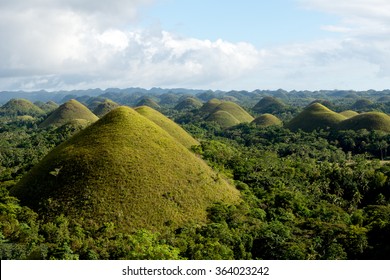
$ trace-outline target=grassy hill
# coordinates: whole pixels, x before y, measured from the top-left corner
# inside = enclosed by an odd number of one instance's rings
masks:
[[[146,106],[136,107],[135,109],[138,113],[150,120],[162,128],[178,141],[186,147],[189,148],[194,145],[199,145],[199,142],[197,141],[182,128],[177,124],[159,112],[149,107]]]
[[[291,120],[286,126],[288,128],[295,131],[299,129],[310,132],[316,129],[332,129],[336,127],[340,122],[346,119],[346,117],[339,114],[318,103],[314,103],[305,108],[305,109]]]
[[[271,114],[265,114],[261,115],[251,122],[261,127],[266,127],[276,125],[282,125],[282,121],[278,118],[275,116]]]
[[[9,101],[1,107],[0,108],[0,116],[23,116],[27,115],[32,116],[38,116],[46,114],[43,110],[28,100],[24,99],[12,99]]]
[[[142,106],[146,106],[150,107],[154,109],[159,109],[160,107],[160,105],[155,101],[149,98],[144,98],[140,100],[136,105],[138,107]]]
[[[51,113],[39,126],[43,128],[51,126],[61,126],[73,120],[77,119],[81,119],[86,120],[90,122],[95,122],[99,118],[91,112],[88,108],[76,100],[73,99],[63,104]]]
[[[202,107],[203,105],[203,103],[195,98],[189,97],[177,104],[175,107],[176,110],[189,110],[198,109]]]
[[[253,111],[260,114],[269,113],[275,113],[283,111],[286,107],[286,105],[281,101],[275,98],[270,96],[267,96],[263,98],[253,107]]]
[[[59,107],[60,106],[56,103],[52,101],[49,101],[45,103],[40,101],[35,102],[33,103],[45,112],[45,113],[49,113],[53,111]]]
[[[201,114],[205,114],[208,115],[213,113],[216,107],[222,103],[222,101],[215,98],[213,98],[204,104],[199,110]]]
[[[234,126],[239,124],[241,122],[238,120],[232,115],[228,112],[222,110],[218,110],[210,115],[206,118],[206,121],[209,121],[218,123],[221,127],[222,128],[226,128]]]
[[[360,114],[355,111],[351,110],[347,110],[345,111],[339,113],[339,114],[346,117],[346,118],[350,118],[358,115]]]
[[[102,102],[98,104],[95,108],[93,112],[96,116],[101,117],[102,117],[112,110],[120,106],[120,105],[113,101],[109,99],[107,99]]]
[[[162,128],[129,107],[119,107],[54,149],[38,164],[12,189],[11,193],[19,198],[22,204],[29,206],[48,220],[61,213],[85,226],[101,227],[107,222],[113,222],[118,230],[128,232],[143,228],[154,230],[161,230],[167,226],[175,228],[191,221],[202,222],[206,220],[206,209],[214,202],[223,201],[227,203],[236,203],[240,201],[239,192],[214,172],[200,159],[179,143]]]
[[[247,122],[251,122],[255,119],[252,116],[241,107],[237,104],[232,102],[226,101],[224,101],[216,107],[214,111],[214,112],[221,111],[225,111],[229,113],[237,119],[240,123]]]
[[[355,116],[343,121],[339,124],[338,129],[343,130],[357,130],[361,129],[374,130],[378,130],[386,132],[390,132],[390,116],[383,113],[377,112],[366,112],[368,113],[363,113]]]

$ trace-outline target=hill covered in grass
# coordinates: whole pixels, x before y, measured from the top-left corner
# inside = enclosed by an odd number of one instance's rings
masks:
[[[357,130],[362,129],[373,130],[377,130],[386,132],[390,132],[390,116],[383,113],[377,112],[369,112],[365,113],[360,114],[345,120],[340,123],[338,127],[339,130]]]
[[[144,98],[140,100],[136,105],[138,107],[142,106],[146,106],[150,107],[154,109],[159,109],[160,107],[160,106],[157,102],[150,98]]]
[[[261,127],[266,127],[276,125],[282,125],[282,121],[274,115],[266,113],[268,114],[265,114],[261,115],[251,122]]]
[[[0,107],[0,116],[22,116],[26,115],[35,117],[38,116],[46,114],[43,110],[28,100],[24,99],[12,99],[7,102],[7,103]]]
[[[105,100],[97,105],[93,111],[94,114],[99,117],[102,117],[108,113],[112,110],[120,106],[120,105],[113,101],[109,99],[105,99]]]
[[[350,118],[358,115],[360,114],[355,111],[351,110],[347,110],[345,111],[339,113],[339,114],[346,117],[346,118]]]
[[[135,109],[138,113],[150,120],[162,128],[167,132],[179,142],[186,147],[189,148],[194,145],[199,145],[199,142],[197,141],[182,128],[177,124],[161,113],[149,107],[146,106],[136,107]]]
[[[346,119],[346,117],[339,114],[318,103],[314,103],[305,108],[305,109],[291,120],[286,126],[288,129],[295,131],[299,129],[309,132],[318,129],[331,129],[336,128],[338,124],[342,121]]]
[[[283,111],[286,107],[286,106],[283,102],[276,98],[269,96],[267,96],[263,98],[253,107],[253,111],[260,114],[269,113],[277,113]]]
[[[222,110],[217,110],[217,111],[208,116],[205,120],[207,121],[214,122],[218,123],[219,124],[221,128],[227,128],[240,124],[240,121],[231,114],[229,112]]]
[[[35,211],[43,218],[49,220],[58,215],[62,214],[86,227],[102,227],[108,222],[114,223],[117,230],[131,232],[141,228],[156,230],[162,230],[166,227],[175,228],[191,221],[202,222],[206,220],[206,209],[215,202],[236,203],[240,201],[239,192],[218,175],[204,162],[186,148],[159,126],[129,107],[119,107],[54,149],[27,174],[20,181],[10,192]]]
[[[85,120],[91,122],[95,122],[99,118],[91,112],[88,108],[76,100],[73,99],[63,104],[51,113],[39,126],[45,128],[51,126],[56,126],[58,127],[77,119],[81,120]]]
[[[194,97],[190,97],[185,99],[176,105],[175,108],[177,110],[192,110],[201,108],[203,105],[203,103],[197,99],[193,98]]]

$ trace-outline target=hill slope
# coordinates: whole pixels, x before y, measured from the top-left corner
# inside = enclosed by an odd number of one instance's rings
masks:
[[[177,104],[175,107],[176,110],[189,110],[198,109],[202,107],[203,105],[203,103],[195,98],[189,97]]]
[[[278,118],[275,116],[271,114],[263,114],[258,117],[252,122],[261,127],[266,127],[276,125],[281,125],[282,123],[282,121]]]
[[[138,113],[155,123],[162,128],[167,132],[179,142],[186,147],[189,148],[194,145],[199,145],[199,142],[197,141],[182,128],[177,124],[159,112],[149,107],[146,106],[136,107],[135,109]]]
[[[343,130],[357,130],[361,129],[374,130],[378,130],[386,132],[390,132],[390,116],[383,113],[377,112],[366,112],[368,113],[363,113],[355,116],[344,121],[339,124],[338,129]]]
[[[252,122],[254,119],[249,113],[245,111],[242,107],[235,103],[227,101],[222,101],[222,103],[217,106],[214,111],[214,112],[221,111],[225,111],[229,113],[237,119],[240,123],[247,122]]]
[[[43,128],[51,126],[61,126],[73,120],[78,119],[86,120],[90,122],[95,122],[99,118],[92,113],[89,109],[79,102],[73,99],[63,104],[51,113],[39,126]]]
[[[129,107],[119,107],[54,149],[22,179],[11,191],[24,204],[30,207],[49,220],[56,215],[63,214],[84,225],[103,226],[105,222],[113,222],[118,230],[129,232],[142,228],[158,230],[167,226],[176,227],[190,221],[203,222],[206,218],[206,208],[214,202],[222,201],[234,203],[239,201],[239,192],[216,174],[200,159],[183,146],[161,128]]]
[[[114,109],[120,106],[119,105],[119,104],[109,99],[107,99],[100,103],[99,103],[93,111],[94,114],[99,117],[102,117],[109,112]]]
[[[210,115],[204,120],[209,121],[215,122],[219,124],[221,128],[226,128],[234,126],[240,124],[240,121],[228,112],[222,110],[218,110]]]
[[[290,121],[286,126],[288,128],[292,130],[296,130],[301,129],[308,132],[312,131],[316,129],[331,129],[336,127],[338,123],[339,123],[347,118],[337,113],[332,111],[323,105],[318,103],[314,103],[305,108],[305,109]]]
[[[33,116],[37,116],[45,114],[45,112],[40,108],[31,102],[25,99],[11,99],[5,104],[1,107],[0,108],[0,115],[7,116],[22,116],[26,115]]]
[[[263,114],[266,113],[276,113],[284,110],[286,106],[283,102],[275,98],[270,96],[267,96],[263,98],[252,108],[254,112]]]

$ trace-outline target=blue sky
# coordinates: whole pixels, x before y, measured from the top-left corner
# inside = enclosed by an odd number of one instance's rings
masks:
[[[120,87],[142,87],[187,88],[233,90],[278,89],[295,90],[346,89],[362,90],[390,88],[390,1],[386,0],[212,0],[50,0],[37,0],[15,1],[0,0],[0,90],[61,90]]]

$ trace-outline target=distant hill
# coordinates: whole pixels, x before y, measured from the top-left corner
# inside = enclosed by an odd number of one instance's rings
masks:
[[[340,123],[338,127],[339,130],[357,130],[362,129],[373,130],[377,130],[386,132],[390,132],[390,117],[386,114],[378,112],[369,112],[365,113],[360,114],[345,120]]]
[[[51,126],[56,126],[58,127],[76,119],[83,119],[88,121],[92,123],[99,119],[98,117],[91,112],[88,108],[76,100],[73,99],[63,104],[51,113],[39,126],[43,128]]]
[[[192,110],[201,108],[203,105],[204,104],[200,101],[194,98],[190,97],[188,97],[176,105],[175,108],[177,110]]]
[[[240,106],[237,104],[232,102],[226,101],[222,101],[222,103],[217,106],[214,111],[214,112],[219,111],[225,111],[229,113],[237,119],[240,123],[247,122],[252,122],[254,119],[251,115]]]
[[[167,132],[179,142],[186,147],[189,148],[194,145],[199,145],[199,142],[197,141],[191,136],[182,128],[177,124],[173,121],[159,112],[149,107],[146,106],[136,107],[135,109],[138,113],[150,120],[162,128]]]
[[[105,100],[97,105],[93,112],[96,116],[101,117],[108,113],[112,110],[120,106],[120,105],[113,101],[108,99],[105,99]]]
[[[205,120],[207,121],[214,122],[215,122],[219,124],[221,128],[227,128],[240,124],[240,121],[231,114],[229,112],[222,110],[217,110],[217,111],[208,116]]]
[[[222,101],[218,99],[214,98],[212,99],[211,99],[205,103],[204,104],[199,110],[201,114],[203,114],[208,115],[213,113],[216,107],[222,103]]]
[[[339,123],[347,118],[337,113],[332,111],[326,107],[318,103],[314,103],[305,108],[303,111],[296,116],[288,123],[287,123],[286,127],[294,131],[299,129],[310,132],[316,129],[331,129],[336,127],[338,123]]]
[[[22,204],[30,207],[49,222],[55,216],[62,214],[84,226],[102,227],[106,222],[114,222],[117,231],[132,232],[138,229],[162,230],[167,227],[176,228],[190,222],[203,223],[207,217],[206,209],[215,202],[236,203],[240,201],[239,192],[218,175],[203,161],[178,142],[158,125],[128,107],[118,107],[100,119],[54,149],[11,189],[11,193],[19,198]]]
[[[258,126],[263,127],[274,126],[274,125],[278,126],[282,125],[282,121],[278,118],[275,116],[271,114],[263,114],[253,120],[252,123],[256,124]]]
[[[160,105],[155,101],[150,98],[144,98],[140,100],[136,105],[138,107],[142,106],[146,106],[150,107],[154,109],[159,109],[160,107]]]
[[[25,99],[12,99],[7,102],[7,103],[0,107],[0,116],[26,116],[26,115],[35,117],[36,116],[44,115],[45,113],[43,110],[34,104],[32,102]]]
[[[370,107],[373,103],[371,100],[367,99],[361,99],[357,100],[352,106],[352,109],[359,110],[369,109]]]
[[[263,98],[253,107],[253,111],[260,114],[269,113],[274,114],[272,113],[277,113],[283,111],[286,107],[286,106],[283,102],[276,98],[269,96],[267,96]]]
[[[53,111],[59,107],[59,105],[53,101],[49,101],[45,103],[41,101],[37,101],[33,103],[41,109],[46,113],[49,113]]]

